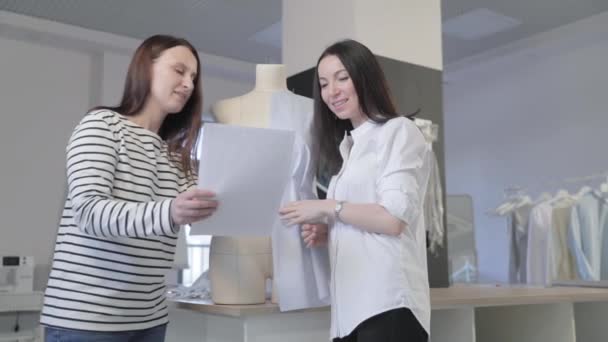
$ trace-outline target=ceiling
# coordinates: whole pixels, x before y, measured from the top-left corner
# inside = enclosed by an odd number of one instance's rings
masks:
[[[8,11],[110,33],[141,39],[160,33],[185,37],[202,52],[251,62],[264,63],[280,62],[281,55],[280,44],[281,31],[279,26],[278,33],[278,46],[273,46],[274,42],[262,43],[253,40],[256,33],[264,30],[281,19],[281,0],[0,0],[0,10]]]
[[[509,17],[522,23],[517,27],[476,40],[467,40],[451,37],[444,30],[443,41],[444,64],[448,64],[479,53],[543,32],[559,27],[608,10],[608,0],[442,0],[442,19],[444,23],[449,20],[461,15],[477,9],[488,9],[499,14]]]
[[[281,0],[0,0],[0,10],[8,11],[96,30],[142,39],[155,33],[165,33],[186,37],[202,52],[257,63],[279,63],[281,58]],[[588,17],[608,10],[608,0],[442,0],[442,19],[445,23],[471,11],[485,9],[511,18],[520,24],[513,28],[477,39],[463,39],[444,32],[444,63],[448,64],[502,45]],[[483,31],[489,28],[478,24],[468,25],[466,30]],[[469,19],[459,21],[466,25]]]

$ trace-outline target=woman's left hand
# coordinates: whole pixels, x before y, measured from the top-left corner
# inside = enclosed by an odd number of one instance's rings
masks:
[[[332,200],[305,200],[303,201],[297,201],[289,203],[279,210],[282,220],[288,225],[310,223],[310,224],[323,222],[326,217],[330,216],[333,211],[335,204],[332,205]]]

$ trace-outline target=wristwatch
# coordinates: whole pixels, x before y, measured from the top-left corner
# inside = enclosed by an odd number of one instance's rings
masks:
[[[340,220],[340,219],[339,215],[343,208],[344,201],[337,201],[336,205],[334,209],[335,218],[338,220]]]

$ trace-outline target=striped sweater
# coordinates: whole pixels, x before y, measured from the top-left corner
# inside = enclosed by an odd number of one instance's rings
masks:
[[[135,124],[119,114],[108,110],[99,110],[87,114],[75,129],[67,147],[67,167],[68,193],[59,227],[51,273],[45,293],[41,322],[45,326],[94,331],[120,331],[145,329],[168,323],[168,310],[165,298],[165,275],[171,269],[177,240],[177,227],[173,227],[170,220],[170,207],[172,198],[194,185],[177,166],[176,156],[169,157],[167,145],[158,135]]]

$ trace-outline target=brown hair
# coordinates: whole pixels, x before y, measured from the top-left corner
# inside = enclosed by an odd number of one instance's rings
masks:
[[[179,154],[182,169],[188,178],[192,178],[195,169],[196,159],[196,154],[192,153],[195,147],[202,124],[202,92],[200,78],[200,61],[197,51],[187,40],[167,35],[155,35],[144,40],[134,53],[128,69],[122,98],[119,105],[114,107],[104,106],[97,107],[94,109],[107,109],[115,111],[125,116],[135,116],[143,109],[151,89],[151,71],[153,62],[166,50],[178,46],[187,47],[193,54],[196,59],[199,70],[193,80],[194,88],[190,97],[180,112],[166,116],[159,130],[158,135],[167,142],[170,155],[174,153]]]

